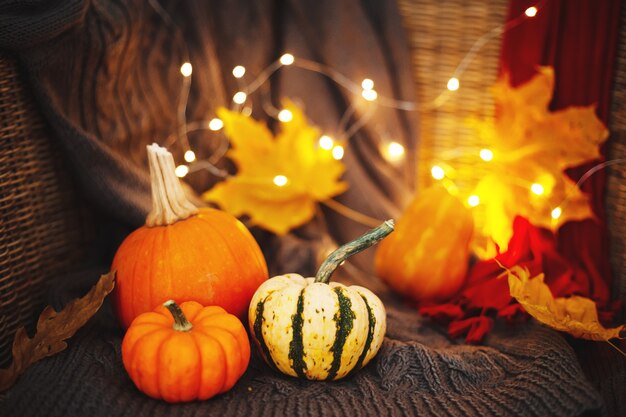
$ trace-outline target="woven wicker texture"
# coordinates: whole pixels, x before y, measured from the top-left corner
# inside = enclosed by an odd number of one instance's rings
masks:
[[[617,296],[626,304],[626,164],[622,163],[608,167],[606,204],[607,212],[607,218],[610,236],[610,242],[611,254],[610,259],[613,272],[613,284],[612,293]],[[611,133],[608,144],[607,159],[626,159],[626,7],[622,7],[620,22],[620,38],[618,46],[615,79],[612,94],[611,116],[609,123],[609,129]],[[622,318],[626,318],[625,311]]]
[[[430,172],[433,164],[445,165],[445,160],[455,172],[456,183],[462,190],[471,190],[486,168],[485,164],[477,164],[480,145],[476,136],[466,121],[470,117],[493,119],[493,102],[489,88],[497,79],[501,36],[497,36],[485,44],[460,77],[460,89],[452,93],[447,92],[446,85],[456,68],[476,41],[484,35],[504,22],[509,4],[506,0],[486,2],[481,0],[397,0],[411,48],[414,79],[421,109],[420,114],[420,130],[421,138],[418,161],[418,187],[425,187],[434,182]]]
[[[65,270],[77,260],[81,251],[81,224],[77,209],[78,205],[68,175],[64,173],[59,154],[53,147],[40,116],[33,105],[33,99],[24,88],[18,76],[16,61],[10,57],[0,54],[0,367],[7,365],[11,356],[11,344],[15,331],[23,325],[32,325],[42,307],[42,298],[46,288],[44,282]]]

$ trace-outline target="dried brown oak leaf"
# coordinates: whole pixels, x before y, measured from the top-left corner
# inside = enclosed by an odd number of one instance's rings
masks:
[[[46,357],[51,356],[63,350],[68,346],[65,340],[72,336],[98,311],[107,295],[113,290],[115,283],[115,271],[101,276],[96,285],[83,297],[69,302],[60,312],[56,312],[52,307],[48,306],[44,309],[39,318],[37,324],[36,332],[32,339],[28,337],[25,328],[21,328],[16,332],[12,348],[13,361],[8,369],[0,369],[0,392],[4,391],[11,387],[17,379],[29,366]]]

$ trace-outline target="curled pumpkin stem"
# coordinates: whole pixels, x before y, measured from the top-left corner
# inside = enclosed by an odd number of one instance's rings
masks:
[[[177,331],[186,332],[191,330],[193,326],[187,319],[184,314],[182,310],[176,303],[174,300],[168,300],[163,304],[170,312],[174,318],[174,322],[173,329]]]
[[[315,282],[328,283],[332,274],[339,265],[345,260],[351,256],[368,248],[384,238],[394,230],[394,220],[391,219],[384,222],[376,228],[372,229],[356,239],[350,242],[345,244],[332,252],[322,264],[319,269],[316,275]]]

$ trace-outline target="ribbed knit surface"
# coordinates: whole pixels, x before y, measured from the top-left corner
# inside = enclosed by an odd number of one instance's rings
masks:
[[[435,328],[424,322],[413,310],[388,302],[388,332],[383,345],[376,358],[353,377],[334,382],[314,382],[297,379],[274,372],[254,354],[249,369],[232,390],[208,401],[174,405],[151,399],[138,392],[122,367],[120,348],[122,333],[107,309],[74,338],[66,351],[32,366],[0,401],[0,415],[25,417],[118,416],[138,417],[159,416],[422,416],[572,416],[603,414],[602,403],[597,393],[585,379],[572,350],[558,333],[531,323],[515,330],[498,329],[488,338],[486,346],[476,347],[452,343]]]

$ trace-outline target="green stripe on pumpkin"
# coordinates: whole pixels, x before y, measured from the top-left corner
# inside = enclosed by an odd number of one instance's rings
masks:
[[[272,357],[269,349],[264,339],[262,331],[264,306],[266,299],[264,299],[257,304],[256,310],[256,314],[254,324],[254,333],[256,338],[260,345],[262,351],[267,362],[272,368],[276,370],[278,369],[275,364]]]
[[[355,313],[352,310],[352,304],[349,298],[345,296],[341,287],[335,287],[333,291],[337,294],[339,305],[339,310],[332,319],[336,322],[336,331],[335,340],[330,350],[333,354],[333,360],[326,380],[333,380],[336,376],[341,364],[341,357],[347,338],[353,327],[353,322],[356,317]]]
[[[365,296],[361,295],[361,296],[365,303],[367,309],[369,321],[368,334],[364,346],[363,350],[353,370],[354,371],[358,370],[363,366],[363,362],[369,350],[373,340],[374,332],[376,324],[376,319],[373,311],[369,305],[367,300]]]
[[[291,367],[301,379],[306,377],[305,372],[307,368],[306,362],[304,360],[304,356],[303,335],[302,331],[304,322],[303,316],[304,300],[304,288],[300,293],[297,304],[297,309],[296,314],[292,315],[292,332],[293,334],[292,341],[290,342],[288,358],[292,360]]]

